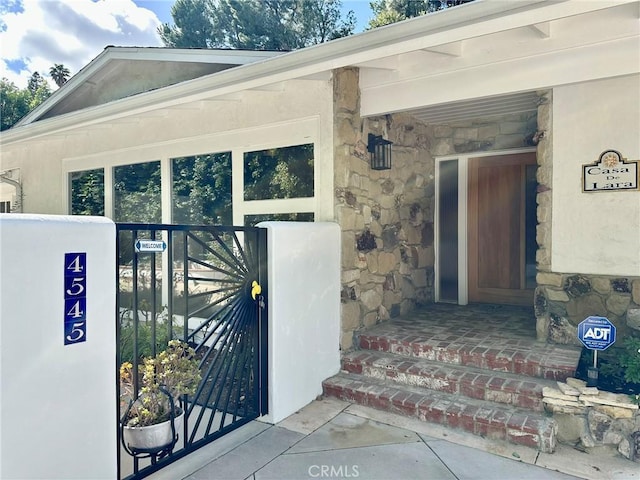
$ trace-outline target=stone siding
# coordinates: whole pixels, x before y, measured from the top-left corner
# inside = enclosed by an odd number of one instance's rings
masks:
[[[556,343],[581,345],[577,337],[577,325],[587,317],[593,315],[606,317],[616,326],[618,338],[634,332],[640,332],[640,277],[612,277],[592,275],[563,274],[540,271],[537,275],[537,287],[535,297],[535,310],[538,321],[539,333],[543,333],[542,338]]]
[[[537,161],[538,165],[537,174],[538,189],[537,196],[537,220],[536,239],[538,246],[536,256],[537,270],[545,272],[551,271],[551,230],[552,196],[551,192],[552,186],[553,147],[552,122],[552,91],[538,93],[540,97],[537,115]]]
[[[492,151],[531,147],[537,127],[536,112],[530,112],[482,118],[464,122],[455,122],[445,125],[430,125],[429,132],[432,139],[430,152],[435,156],[445,156],[478,152]]]
[[[341,348],[345,350],[353,347],[353,333],[359,329],[410,311],[417,305],[433,302],[433,268],[434,262],[433,199],[434,160],[429,153],[428,128],[409,115],[397,114],[376,118],[361,119],[359,113],[358,69],[346,68],[334,72],[334,116],[335,214],[342,231],[342,329]],[[370,132],[393,142],[391,170],[371,170],[366,142]]]

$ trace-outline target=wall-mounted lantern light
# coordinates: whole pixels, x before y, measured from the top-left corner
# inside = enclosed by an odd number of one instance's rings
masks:
[[[382,136],[377,136],[369,133],[368,138],[368,144],[367,149],[371,155],[371,168],[374,170],[382,170],[391,168],[391,148],[392,142],[383,138]]]

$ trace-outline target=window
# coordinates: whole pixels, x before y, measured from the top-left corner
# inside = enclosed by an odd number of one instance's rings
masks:
[[[119,222],[152,223],[160,223],[162,218],[161,209],[161,170],[159,161],[120,166],[113,168],[114,184],[114,221]]]
[[[250,200],[301,198],[314,197],[314,148],[313,144],[300,145],[244,153],[244,200]]]
[[[439,240],[439,272],[438,276],[440,301],[458,303],[459,263],[459,242],[458,221],[459,205],[458,198],[459,164],[458,159],[443,161],[439,163],[439,205],[438,210],[439,226],[438,230]]]
[[[9,201],[0,201],[0,213],[11,213],[11,202]]]
[[[177,158],[172,159],[172,222],[178,224],[209,224],[228,225],[232,224],[231,169],[231,152],[218,153]]]
[[[71,215],[93,215],[100,216],[104,215],[104,169],[89,170],[69,173],[71,191],[70,208]]]
[[[285,221],[308,222],[314,222],[314,213],[287,213],[285,214],[271,214],[249,215],[245,215],[244,220],[245,226],[254,226],[261,222],[268,221]]]

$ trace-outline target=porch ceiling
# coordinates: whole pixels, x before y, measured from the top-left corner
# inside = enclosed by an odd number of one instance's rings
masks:
[[[539,98],[536,92],[523,92],[519,93],[450,103],[409,110],[408,113],[424,123],[431,124],[445,124],[473,119],[477,118],[534,111],[537,109]]]
[[[548,10],[590,5],[602,7],[591,11],[564,13],[545,17],[529,12],[518,18],[514,15],[507,21],[500,17],[498,28],[481,32],[452,28],[443,33],[436,33],[406,47],[404,51],[389,51],[388,55],[353,63],[360,69],[361,115],[365,117],[397,112],[408,112],[426,123],[444,123],[485,116],[530,111],[536,108],[536,91],[550,89],[556,86],[620,76],[637,74],[640,63],[638,55],[639,11],[640,3],[571,2],[547,3]]]

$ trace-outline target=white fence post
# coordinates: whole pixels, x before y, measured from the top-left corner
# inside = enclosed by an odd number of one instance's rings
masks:
[[[0,221],[0,479],[114,479],[117,474],[116,453],[117,411],[115,361],[115,272],[115,225],[107,218],[36,215],[2,214]]]
[[[268,304],[269,310],[269,414],[261,418],[266,422],[277,423],[312,401],[322,393],[322,381],[338,372],[340,367],[340,227],[334,223],[265,222],[258,225],[267,229],[269,294]]]

